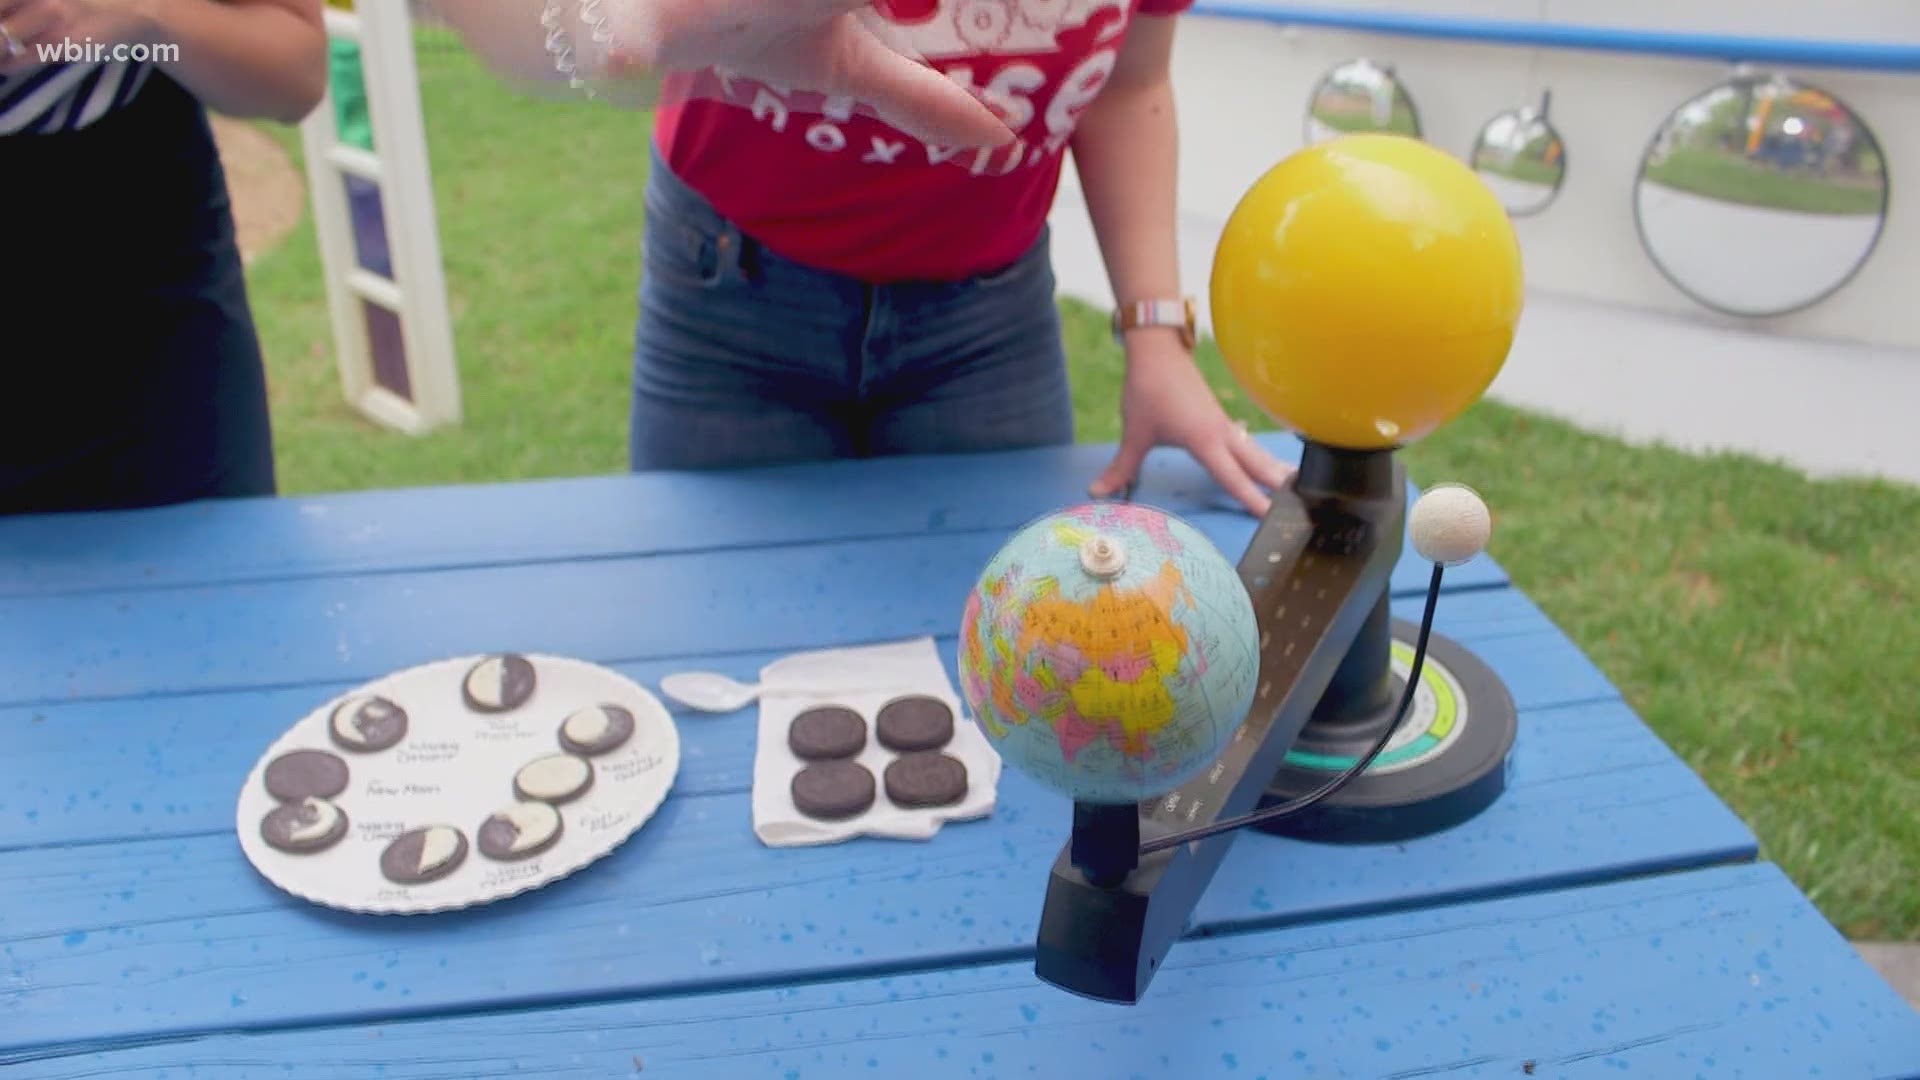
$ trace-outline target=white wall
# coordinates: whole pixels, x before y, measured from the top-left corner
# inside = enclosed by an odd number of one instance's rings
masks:
[[[1464,158],[1483,123],[1501,111],[1537,101],[1543,87],[1552,89],[1552,117],[1566,143],[1568,174],[1558,200],[1545,213],[1517,220],[1530,289],[1799,337],[1920,349],[1920,76],[1791,69],[1786,72],[1834,94],[1857,111],[1881,143],[1894,191],[1887,225],[1870,260],[1843,290],[1811,309],[1773,319],[1739,320],[1711,314],[1669,285],[1642,249],[1633,216],[1634,182],[1645,145],[1674,108],[1732,72],[1720,62],[1476,44],[1282,27],[1255,21],[1197,15],[1183,21],[1175,64],[1182,126],[1181,207],[1189,232],[1216,232],[1244,190],[1266,169],[1301,146],[1303,115],[1311,89],[1329,67],[1361,55],[1393,66],[1414,97],[1427,140]],[[1561,22],[1623,28],[1806,39],[1920,42],[1920,4],[1910,0],[1726,0],[1711,4],[1647,0],[1556,2],[1549,0],[1455,0],[1448,4],[1347,0],[1344,8]],[[1205,298],[1204,257],[1190,252],[1187,288]],[[1080,203],[1070,172],[1062,199],[1069,209]]]

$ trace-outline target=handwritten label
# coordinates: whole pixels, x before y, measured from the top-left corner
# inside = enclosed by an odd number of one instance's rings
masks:
[[[645,755],[624,758],[608,763],[606,767],[607,776],[616,781],[628,781],[651,772],[662,764],[662,759],[655,755]]]
[[[625,812],[609,811],[596,814],[586,818],[582,823],[587,832],[596,834],[623,829],[630,818]]]
[[[397,754],[397,760],[403,763],[419,763],[449,760],[457,756],[460,751],[460,744],[452,742],[418,742],[400,749]]]
[[[405,828],[404,822],[396,821],[362,821],[357,824],[357,830],[362,838],[368,840],[389,840],[401,834]]]
[[[529,737],[529,733],[522,727],[518,719],[489,717],[485,725],[473,731],[473,736],[482,741],[500,743],[520,741]]]
[[[368,781],[365,791],[369,797],[410,797],[431,796],[439,794],[441,790],[440,786],[411,781],[395,785],[378,779]]]
[[[489,889],[514,882],[537,877],[540,871],[540,863],[537,859],[525,863],[502,867],[489,871],[480,880],[480,887]]]

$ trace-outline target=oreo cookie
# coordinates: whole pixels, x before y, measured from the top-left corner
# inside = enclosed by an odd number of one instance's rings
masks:
[[[346,790],[351,772],[345,761],[329,751],[303,749],[282,754],[267,765],[263,774],[264,788],[274,798],[282,803],[310,798],[333,799]]]
[[[789,747],[796,756],[805,761],[820,761],[855,757],[865,748],[867,741],[866,721],[852,709],[838,706],[823,706],[804,710],[790,724],[788,736]]]
[[[387,879],[401,885],[423,884],[444,878],[462,865],[468,853],[468,843],[463,833],[450,826],[436,825],[411,830],[394,839],[384,850],[380,858],[381,871]]]
[[[333,741],[344,749],[364,753],[373,753],[391,748],[404,738],[408,729],[408,715],[402,707],[389,699],[377,695],[361,694],[349,697],[336,707],[330,719],[329,729]]]
[[[563,820],[558,810],[548,803],[526,800],[489,816],[477,831],[477,846],[482,855],[497,861],[516,861],[540,854],[556,844],[563,833]]]
[[[341,808],[324,798],[308,797],[281,804],[263,818],[260,828],[262,840],[278,850],[295,854],[308,854],[327,849],[340,841],[348,833],[349,823],[347,815]]]
[[[935,752],[917,752],[900,756],[886,768],[884,776],[885,789],[890,802],[904,808],[928,808],[949,806],[964,800],[970,782],[965,764],[951,755]]]
[[[558,805],[573,801],[590,789],[594,781],[593,766],[584,758],[570,754],[553,754],[536,759],[521,768],[514,777],[514,792],[520,799],[550,803]]]
[[[559,742],[566,751],[583,756],[593,756],[609,752],[624,744],[632,735],[635,729],[635,721],[632,713],[624,707],[611,704],[595,704],[575,711],[564,720],[559,731]]]
[[[871,807],[876,800],[876,783],[872,773],[857,762],[838,760],[810,764],[795,775],[789,788],[796,809],[805,815],[819,820],[836,821],[857,816]]]
[[[469,670],[462,683],[462,697],[469,707],[482,713],[502,713],[512,711],[525,704],[535,692],[537,679],[534,667],[527,658],[516,653],[505,653],[488,657],[478,662]]]
[[[952,740],[954,733],[954,715],[952,709],[940,699],[921,694],[893,699],[879,710],[876,721],[877,740],[886,748],[901,753],[938,750]]]

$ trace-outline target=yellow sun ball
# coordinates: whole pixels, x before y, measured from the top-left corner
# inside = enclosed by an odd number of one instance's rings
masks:
[[[1509,217],[1495,196],[1463,163],[1419,140],[1397,135],[1358,134],[1338,137],[1295,153],[1262,176],[1241,200],[1225,226],[1213,266],[1210,301],[1214,335],[1227,364],[1248,396],[1278,422],[1309,440],[1342,449],[1381,449],[1412,443],[1460,414],[1484,393],[1506,360],[1524,303],[1520,251]]]

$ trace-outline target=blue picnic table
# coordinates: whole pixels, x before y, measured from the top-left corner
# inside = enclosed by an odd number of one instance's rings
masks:
[[[360,493],[0,521],[0,1069],[5,1077],[246,1076],[341,1078],[530,1075],[751,1078],[1612,1076],[1889,1078],[1920,1075],[1920,1021],[1777,869],[1759,859],[1754,835],[1635,715],[1608,680],[1486,557],[1450,573],[1434,628],[1473,649],[1509,684],[1521,718],[1510,788],[1489,812],[1446,833],[1406,844],[1334,847],[1252,833],[1239,839],[1145,999],[1133,1007],[1089,1002],[1037,981],[1030,959],[1048,873],[1071,823],[1067,803],[1009,770],[992,818],[949,826],[931,841],[861,840],[826,847],[767,849],[750,832],[754,709],[717,717],[676,714],[683,746],[679,779],[660,812],[612,856],[547,888],[488,906],[435,916],[351,916],[284,895],[251,868],[234,835],[237,791],[264,748],[297,718],[358,682],[441,657],[511,649],[581,657],[655,687],[664,673],[698,667],[746,678],[792,651],[933,635],[950,667],[966,590],[1012,529],[1080,498],[1110,447],[1007,454],[839,463],[708,475],[636,475]],[[1234,557],[1255,528],[1183,454],[1151,457],[1136,497],[1184,516]],[[1394,582],[1398,615],[1417,619],[1428,575],[1410,551]]]

